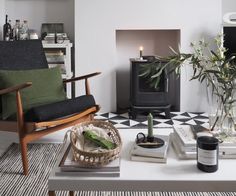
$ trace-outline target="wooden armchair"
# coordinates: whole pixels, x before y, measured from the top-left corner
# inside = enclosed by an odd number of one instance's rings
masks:
[[[0,118],[0,131],[18,132],[20,143],[24,175],[28,174],[27,144],[28,143],[38,139],[41,137],[54,132],[74,125],[80,122],[92,120],[95,113],[99,110],[99,106],[95,102],[90,92],[88,79],[99,74],[101,74],[98,72],[65,80],[62,83],[74,82],[80,80],[85,80],[85,89],[86,95],[73,99],[57,102],[59,103],[52,103],[38,106],[35,107],[38,113],[39,110],[46,120],[34,120],[33,116],[36,115],[32,112],[27,116],[24,110],[24,106],[21,96],[25,89],[28,89],[35,84],[29,81],[2,89],[0,91],[0,97],[10,93],[15,95],[16,107],[16,118],[12,117],[4,120]],[[48,67],[42,46],[41,41],[37,40],[31,40],[27,41],[20,41],[8,43],[6,42],[0,42],[0,70],[16,70],[47,69]],[[57,116],[52,118],[45,117],[46,110],[54,111],[53,107],[58,109],[58,104],[61,108],[64,106],[63,110],[68,110],[69,105],[74,106],[79,105],[77,108],[70,112],[62,116],[64,111],[59,110]],[[0,114],[2,108],[0,106]],[[3,106],[1,100],[1,106]]]

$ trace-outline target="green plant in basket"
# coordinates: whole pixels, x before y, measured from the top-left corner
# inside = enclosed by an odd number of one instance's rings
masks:
[[[88,130],[85,130],[83,133],[84,138],[94,143],[103,148],[110,150],[116,148],[116,144],[103,137],[98,136],[97,134],[92,131]]]

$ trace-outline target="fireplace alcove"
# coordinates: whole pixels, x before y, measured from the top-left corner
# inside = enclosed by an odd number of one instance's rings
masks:
[[[160,100],[156,100],[154,96],[154,100],[146,99],[146,105],[138,104],[145,100],[139,94],[135,97],[139,97],[139,103],[133,101],[133,97],[131,97],[131,65],[130,58],[139,58],[139,47],[143,45],[143,56],[153,56],[157,55],[160,56],[165,57],[171,54],[169,47],[171,46],[173,49],[177,50],[180,42],[180,29],[160,29],[156,30],[150,29],[152,30],[116,30],[116,53],[117,58],[116,62],[119,68],[116,71],[116,80],[117,102],[117,112],[121,113],[129,111],[133,106],[137,106],[136,109],[141,112],[146,111],[156,112],[159,106],[162,106],[164,112],[166,105],[167,109],[169,104],[171,111],[180,111],[180,81],[175,74],[168,75],[168,86],[164,87],[167,88],[161,93],[166,95],[161,99],[169,100],[160,104]],[[140,91],[143,92],[147,86],[142,84]],[[144,106],[144,109],[139,110],[139,106]],[[134,118],[137,116],[134,114]],[[146,106],[148,106],[145,110]]]

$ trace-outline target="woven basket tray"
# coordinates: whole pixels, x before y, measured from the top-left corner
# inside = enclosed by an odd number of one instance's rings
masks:
[[[102,166],[107,164],[113,160],[119,157],[120,155],[122,144],[121,138],[117,129],[110,123],[102,121],[96,120],[98,121],[93,121],[81,123],[77,125],[77,126],[72,129],[76,130],[77,128],[81,128],[86,127],[92,124],[95,127],[101,128],[108,134],[112,141],[116,144],[116,148],[111,150],[107,150],[104,152],[94,152],[82,151],[84,150],[78,148],[76,144],[77,141],[78,143],[76,131],[71,131],[70,133],[70,137],[73,155],[74,156],[74,160],[85,166],[92,167]]]

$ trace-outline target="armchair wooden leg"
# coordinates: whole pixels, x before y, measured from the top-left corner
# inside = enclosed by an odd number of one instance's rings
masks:
[[[90,119],[91,121],[94,120],[94,115],[92,114],[90,114]]]
[[[69,196],[74,196],[74,191],[69,191]]]
[[[23,170],[24,175],[27,175],[28,173],[28,164],[27,149],[27,143],[23,140],[25,139],[20,139],[21,153],[22,158]]]
[[[56,196],[55,191],[49,191],[48,194],[50,196]]]

